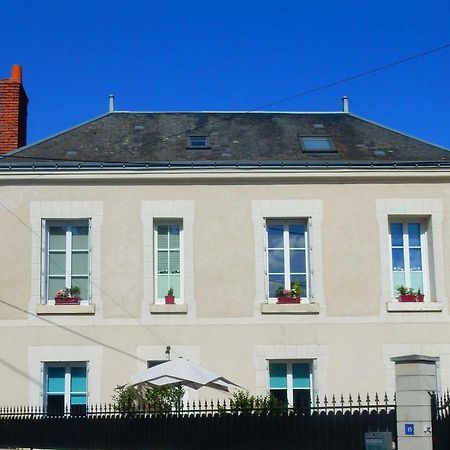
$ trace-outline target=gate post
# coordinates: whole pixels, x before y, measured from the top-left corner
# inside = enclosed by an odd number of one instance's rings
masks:
[[[396,388],[397,422],[398,450],[432,450],[432,437],[431,428],[432,422],[429,391],[437,391],[437,383],[436,362],[440,359],[437,357],[431,357],[420,355],[408,355],[390,358],[395,364]]]

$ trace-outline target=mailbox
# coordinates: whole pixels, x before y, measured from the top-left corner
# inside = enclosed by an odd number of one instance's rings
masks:
[[[392,450],[392,432],[366,432],[365,435],[365,450]]]

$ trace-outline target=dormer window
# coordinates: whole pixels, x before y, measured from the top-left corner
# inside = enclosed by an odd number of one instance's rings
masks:
[[[330,137],[322,136],[300,136],[300,143],[304,152],[336,152],[332,139]]]
[[[209,141],[208,136],[188,136],[187,141],[187,148],[196,148],[194,149],[201,148],[209,148]]]

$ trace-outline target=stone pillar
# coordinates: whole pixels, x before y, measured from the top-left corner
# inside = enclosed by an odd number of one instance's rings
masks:
[[[398,450],[432,450],[431,417],[430,397],[429,392],[437,390],[437,372],[436,363],[440,358],[418,355],[409,355],[390,358],[395,364],[396,386],[397,420]]]

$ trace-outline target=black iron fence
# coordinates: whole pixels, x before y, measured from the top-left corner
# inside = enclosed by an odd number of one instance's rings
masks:
[[[448,450],[450,447],[450,395],[448,391],[442,394],[436,393],[431,394],[432,433],[433,439],[433,450]]]
[[[20,447],[54,449],[105,449],[212,450],[261,450],[279,448],[286,450],[294,449],[301,450],[359,450],[364,448],[364,433],[368,431],[391,431],[396,441],[396,416],[395,399],[389,401],[386,395],[382,398],[356,395],[345,400],[342,396],[320,399],[316,398],[313,404],[300,408],[241,408],[226,402],[183,403],[177,410],[165,411],[145,410],[121,411],[112,405],[100,406],[92,405],[85,410],[53,415],[41,408],[33,407],[0,408],[0,447]]]

